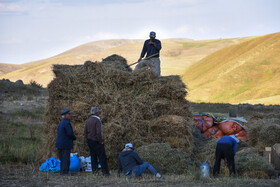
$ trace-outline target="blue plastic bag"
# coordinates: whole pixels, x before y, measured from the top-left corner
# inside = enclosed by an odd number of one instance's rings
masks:
[[[79,157],[77,156],[73,156],[75,157],[71,157],[70,160],[70,166],[69,171],[73,172],[77,172],[80,171],[81,167],[81,162]]]
[[[52,158],[45,160],[47,161],[40,166],[40,171],[45,172],[59,172],[60,170],[60,161],[58,158],[57,161],[54,157],[50,157]]]
[[[51,159],[47,159],[45,163],[41,164],[40,169],[40,171],[45,172],[60,172],[60,160],[53,157],[49,158]],[[80,171],[81,167],[81,163],[79,157],[77,156],[73,156],[75,157],[70,157],[70,164],[69,171],[72,172],[76,172]]]

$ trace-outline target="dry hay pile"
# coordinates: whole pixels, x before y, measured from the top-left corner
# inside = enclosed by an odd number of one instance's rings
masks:
[[[280,114],[278,113],[270,113],[266,114],[262,113],[254,113],[251,117],[248,122],[249,126],[248,137],[249,144],[257,148],[259,152],[265,151],[264,150],[264,148],[268,146],[272,146],[280,141]]]
[[[238,175],[246,177],[255,178],[269,178],[268,171],[273,170],[273,166],[264,158],[260,155],[258,153],[257,149],[252,147],[245,147],[243,148],[237,152],[235,157],[236,169]]]
[[[122,150],[125,143],[130,142],[137,147],[155,142],[166,142],[176,148],[178,148],[187,153],[192,151],[193,147],[193,137],[191,133],[191,128],[193,127],[192,114],[189,110],[189,102],[185,100],[186,92],[185,86],[179,76],[156,77],[149,68],[144,68],[132,74],[130,69],[126,67],[127,63],[124,58],[116,55],[112,55],[101,62],[92,62],[88,61],[83,65],[77,65],[73,66],[65,65],[56,65],[52,68],[55,75],[54,80],[48,85],[49,97],[46,112],[46,120],[47,124],[44,133],[44,145],[41,151],[44,159],[56,154],[55,144],[57,133],[57,127],[60,121],[60,111],[65,108],[72,110],[72,118],[71,122],[77,138],[74,144],[74,151],[84,156],[89,155],[88,147],[84,142],[84,138],[83,133],[86,120],[90,117],[89,111],[91,106],[98,106],[102,112],[101,117],[103,125],[106,152],[108,157],[110,168],[116,167],[118,153]]]
[[[199,167],[199,163],[195,160],[191,158],[190,154],[188,154],[180,150],[171,147],[169,144],[165,143],[152,143],[154,144],[145,145],[140,147],[136,149],[136,151],[140,156],[143,160],[144,162],[148,162],[154,166],[159,173],[164,173],[162,174],[169,173],[178,174],[193,175],[197,172]]]

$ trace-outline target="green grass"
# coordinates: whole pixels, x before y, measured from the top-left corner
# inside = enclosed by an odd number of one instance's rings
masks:
[[[21,109],[17,110],[12,113],[14,115],[12,116],[19,117],[24,117],[29,118],[27,117],[38,119],[41,117],[43,117],[45,110],[45,108],[41,106],[42,107],[38,107],[31,110]]]
[[[33,108],[29,110],[18,109],[9,113],[0,113],[0,155],[1,159],[0,162],[4,163],[9,162],[15,162],[30,163],[35,162],[37,154],[38,148],[42,145],[43,135],[43,128],[42,121],[44,113],[44,107],[40,106],[42,107]]]

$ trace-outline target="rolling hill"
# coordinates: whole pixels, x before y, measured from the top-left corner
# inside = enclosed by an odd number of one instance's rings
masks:
[[[20,69],[24,66],[20,65],[10,64],[0,63],[0,76],[4,74],[6,74],[10,72],[14,71],[18,69]]]
[[[31,80],[35,80],[39,83],[45,86],[53,79],[52,67],[53,64],[68,64],[72,65],[77,64],[83,64],[86,60],[99,61],[108,56],[113,54],[117,54],[125,57],[128,61],[128,63],[133,63],[139,58],[144,40],[128,40],[120,39],[118,40],[107,40],[88,43],[71,49],[53,57],[46,59],[29,63],[22,64],[22,68],[0,76],[0,78],[6,78],[15,81],[20,79],[27,83]],[[189,66],[216,51],[223,48],[249,39],[250,38],[234,38],[232,39],[221,39],[197,41],[186,39],[170,39],[162,40],[161,62],[162,64],[161,71],[162,69],[162,75],[169,75],[173,74],[182,75]]]
[[[276,33],[258,37],[222,49],[215,52],[189,67],[183,75],[183,81],[188,85],[189,91],[188,99],[195,102],[211,102],[234,103],[248,103],[255,104],[259,103],[272,104],[280,104],[280,33]]]

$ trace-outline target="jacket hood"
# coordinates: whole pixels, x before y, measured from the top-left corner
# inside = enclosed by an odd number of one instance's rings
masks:
[[[127,151],[122,151],[120,154],[121,157],[125,157],[133,152],[133,150],[129,150]]]

